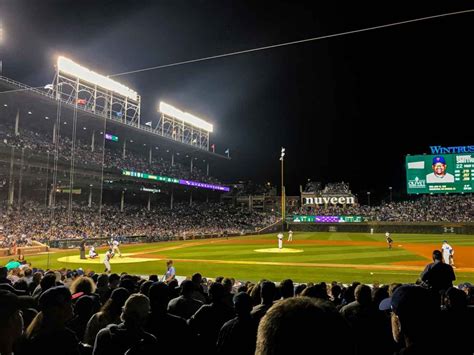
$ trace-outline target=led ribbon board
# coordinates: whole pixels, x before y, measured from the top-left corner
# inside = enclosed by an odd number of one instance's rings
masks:
[[[304,215],[293,215],[292,218],[292,222],[301,223],[354,223],[367,222],[366,218],[359,216],[326,216]]]
[[[105,139],[110,140],[116,142],[118,142],[118,136],[116,136],[106,133],[105,135]]]
[[[169,183],[173,183],[188,186],[206,189],[222,191],[229,192],[230,188],[225,186],[217,185],[206,183],[199,182],[173,178],[156,175],[145,173],[123,170],[121,175],[139,178],[147,179]]]

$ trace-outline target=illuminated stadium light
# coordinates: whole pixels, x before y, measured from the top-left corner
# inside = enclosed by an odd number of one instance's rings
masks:
[[[30,111],[28,111],[28,115],[31,115],[33,113]]]
[[[159,112],[182,121],[191,125],[197,128],[203,129],[208,132],[213,132],[213,125],[189,113],[180,110],[164,102],[160,102],[159,108]]]
[[[5,107],[8,107],[8,105],[6,104],[2,105]]]
[[[109,78],[94,72],[76,63],[69,59],[59,55],[57,62],[58,68],[59,71],[76,77],[80,79],[114,92],[131,99],[131,100],[138,101],[138,94],[133,90]]]

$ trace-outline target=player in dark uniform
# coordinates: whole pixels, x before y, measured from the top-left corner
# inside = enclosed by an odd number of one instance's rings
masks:
[[[388,249],[392,249],[392,246],[393,240],[390,236],[390,233],[388,232],[385,233],[386,239],[386,241],[388,245]]]

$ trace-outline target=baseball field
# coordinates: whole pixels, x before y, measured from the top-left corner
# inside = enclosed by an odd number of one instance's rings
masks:
[[[384,234],[346,233],[301,233],[295,232],[292,242],[288,242],[286,232],[282,250],[277,248],[277,239],[275,234],[234,237],[219,239],[209,239],[143,244],[121,245],[122,258],[117,255],[111,260],[112,272],[119,273],[124,272],[143,275],[155,274],[162,275],[166,269],[165,260],[172,259],[179,276],[189,276],[198,271],[205,277],[214,278],[218,276],[233,277],[239,280],[257,281],[263,278],[275,281],[290,278],[297,282],[337,281],[346,283],[357,281],[366,283],[415,282],[426,265],[431,262],[431,254],[434,249],[439,249],[446,238],[454,250],[455,271],[457,278],[455,283],[468,282],[474,283],[474,235],[459,235],[393,234],[393,248],[388,250]],[[69,250],[52,250],[48,253],[26,256],[35,268],[63,268],[91,270],[101,273],[104,269],[103,260],[105,248],[98,248],[99,259],[80,260],[78,248]],[[2,258],[0,262],[5,265],[9,258]]]

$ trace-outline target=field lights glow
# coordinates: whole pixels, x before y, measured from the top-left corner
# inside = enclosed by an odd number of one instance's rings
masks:
[[[79,78],[80,79],[96,85],[108,90],[112,91],[136,101],[138,100],[138,94],[133,90],[111,79],[99,74],[92,71],[76,63],[69,59],[59,55],[57,62],[58,67],[59,71]]]
[[[169,116],[180,120],[193,126],[204,130],[208,132],[213,132],[213,125],[189,113],[180,110],[164,102],[160,102],[159,108],[159,112]]]

